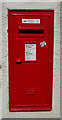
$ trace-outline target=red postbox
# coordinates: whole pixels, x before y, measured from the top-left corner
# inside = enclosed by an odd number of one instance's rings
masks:
[[[46,110],[52,110],[52,94],[53,76],[53,48],[54,30],[54,11],[52,10],[8,10],[8,42],[9,60],[9,110],[12,111],[27,111]]]

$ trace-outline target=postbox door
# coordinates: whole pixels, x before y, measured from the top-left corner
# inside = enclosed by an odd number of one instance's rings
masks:
[[[10,93],[12,90],[12,96],[10,103],[10,111],[14,111],[35,110],[51,110],[52,108],[52,74],[51,72],[52,68],[52,64],[51,60],[52,56],[52,52],[49,51],[53,48],[53,42],[50,41],[50,17],[48,16],[16,16],[16,15],[12,17],[12,54],[11,53],[12,61],[12,66],[13,78],[11,75],[12,79],[12,83],[10,83]],[[31,19],[35,20],[36,19],[40,20],[40,23],[22,23],[22,19]],[[51,44],[52,42],[52,46],[51,48]],[[51,63],[51,67],[50,65]]]

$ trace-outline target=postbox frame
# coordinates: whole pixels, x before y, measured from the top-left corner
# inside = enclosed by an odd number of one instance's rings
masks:
[[[14,106],[13,101],[13,60],[12,62],[13,58],[12,45],[13,44],[12,41],[12,31],[11,33],[12,29],[12,25],[11,27],[12,21],[12,16],[19,15],[37,15],[35,16],[39,15],[37,16],[41,15],[45,16],[49,16],[50,20],[50,37],[49,35],[50,41],[50,47],[49,62],[49,68],[50,72],[49,75],[50,83],[48,84],[52,84],[49,86],[52,86],[48,89],[50,89],[49,93],[50,97],[49,99],[51,99],[49,101],[49,105],[48,109],[46,108],[48,107],[40,108],[42,109],[38,108],[38,110],[51,110],[52,110],[52,100],[53,86],[53,54],[54,50],[53,52],[54,46],[53,48],[54,44],[54,10],[37,10],[31,9],[33,10],[8,10],[8,52],[9,58],[8,56],[9,66],[9,111],[29,111],[36,110],[36,108],[35,107],[31,109],[23,108],[23,110],[20,106],[16,107],[18,106]]]

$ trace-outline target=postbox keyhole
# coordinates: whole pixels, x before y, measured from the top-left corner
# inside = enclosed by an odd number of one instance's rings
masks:
[[[21,64],[22,63],[21,58],[20,60],[18,55],[17,57],[16,62],[16,64]]]

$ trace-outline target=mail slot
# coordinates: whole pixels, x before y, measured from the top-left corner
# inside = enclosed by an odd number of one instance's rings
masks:
[[[53,84],[53,52],[54,34],[54,11],[52,10],[8,10],[8,52],[9,56],[8,60],[9,68],[9,111],[39,111],[46,110],[44,111],[50,110],[48,111],[52,110],[52,106]]]
[[[42,29],[19,29],[19,36],[17,37],[40,37],[38,38],[43,37],[44,37],[44,30]]]

